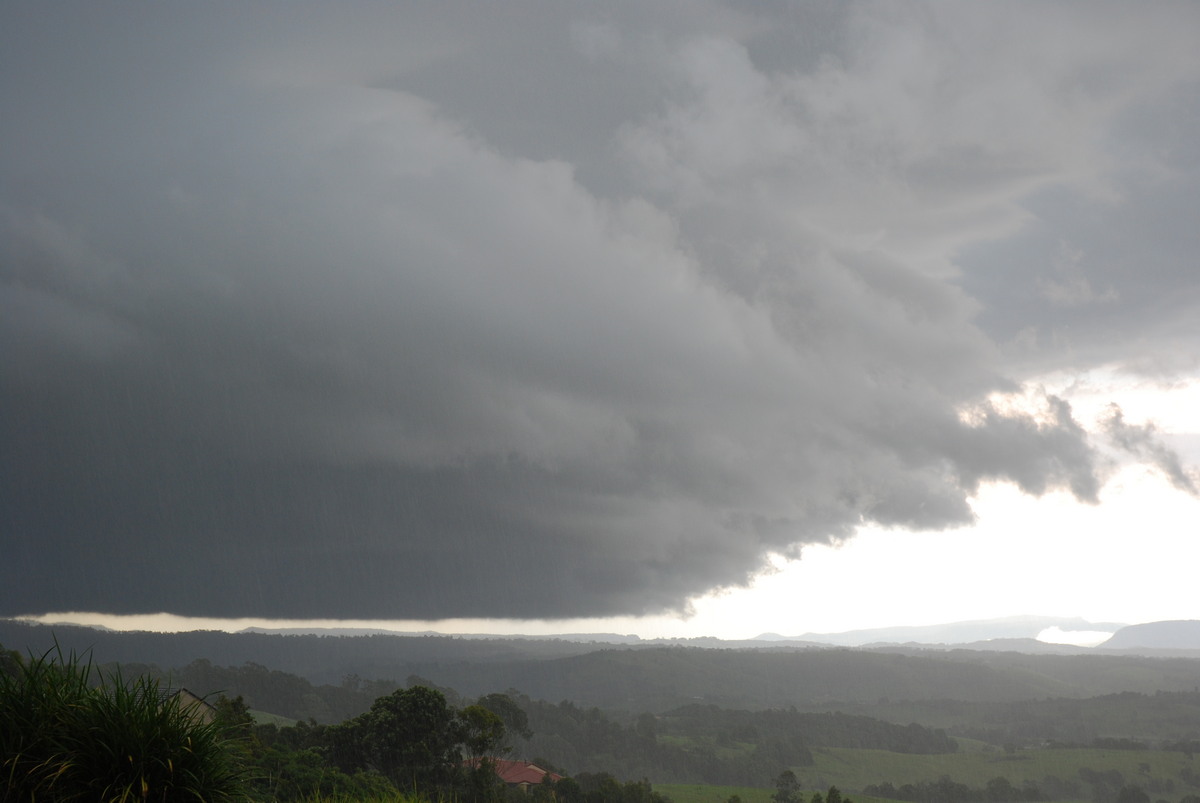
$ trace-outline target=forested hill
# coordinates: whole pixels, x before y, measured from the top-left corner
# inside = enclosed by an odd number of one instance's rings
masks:
[[[733,707],[811,706],[844,701],[872,701],[888,696],[904,699],[944,698],[981,700],[1022,699],[1062,693],[1061,685],[1039,675],[1021,670],[997,670],[985,665],[951,661],[942,656],[908,656],[856,650],[754,651],[661,648],[632,650],[610,649],[549,661],[526,661],[489,667],[485,674],[478,665],[422,666],[422,676],[436,676],[439,683],[474,692],[485,680],[502,688],[515,687],[546,700],[569,699],[607,709],[638,709],[659,712],[697,701]]]
[[[1047,661],[1045,656],[962,652],[909,655],[843,650],[791,653],[669,649],[625,650],[602,649],[584,656],[516,662],[429,664],[427,676],[410,675],[400,679],[365,679],[351,673],[335,684],[322,684],[254,662],[224,667],[202,658],[171,668],[140,662],[121,662],[126,678],[147,674],[203,695],[242,696],[250,708],[296,720],[333,724],[361,714],[378,698],[410,685],[439,686],[455,706],[504,689],[526,711],[535,732],[530,755],[555,756],[575,768],[602,769],[620,753],[622,765],[669,773],[661,777],[732,778],[769,772],[768,764],[799,763],[805,746],[787,734],[803,733],[806,745],[927,753],[952,749],[946,735],[999,745],[1024,744],[1096,745],[1103,741],[1161,746],[1186,743],[1193,752],[1200,721],[1200,697],[1194,661],[1084,657]],[[759,746],[754,763],[719,765],[701,746],[721,752],[748,741]],[[1125,685],[1130,690],[1091,696],[1052,696],[1041,693],[1071,676],[1080,691]],[[450,679],[474,669],[495,684],[485,690],[452,686]],[[647,727],[668,739],[652,751],[646,746]],[[791,704],[776,697],[807,695]],[[675,754],[680,745],[688,746],[688,757]],[[690,700],[672,707],[667,701],[686,697]],[[1019,700],[1009,695],[1037,691]],[[98,651],[96,662],[111,663]]]
[[[396,684],[414,674],[472,697],[513,687],[535,699],[564,700],[611,710],[662,712],[695,702],[747,709],[791,706],[811,710],[876,703],[882,699],[916,701],[945,700],[996,702],[1063,697],[1079,698],[1126,692],[1190,691],[1200,686],[1200,659],[1108,655],[1044,655],[969,650],[773,649],[752,650],[645,646],[617,647],[568,641],[375,636],[346,637],[206,632],[167,634],[106,632],[87,628],[35,626],[0,619],[0,645],[23,652],[45,652],[57,641],[65,650],[91,650],[96,662],[141,663],[170,670],[203,658],[214,667],[252,664],[302,676],[314,683],[341,686],[347,676]]]
[[[412,673],[412,666],[464,662],[486,664],[530,659],[541,660],[581,654],[599,649],[597,644],[556,639],[469,639],[440,636],[401,636],[377,634],[348,636],[209,631],[167,633],[114,631],[69,625],[40,625],[0,618],[0,642],[12,649],[39,654],[57,645],[79,652],[91,649],[99,661],[152,663],[162,667],[179,667],[201,658],[218,665],[239,665],[249,661],[302,676],[315,683],[337,683],[348,674],[369,678],[402,678]]]
[[[858,649],[832,649],[770,652],[758,651],[669,648],[608,649],[550,661],[527,661],[483,667],[467,664],[420,667],[417,673],[471,693],[481,693],[485,686],[518,688],[544,700],[569,699],[603,708],[662,711],[695,701],[739,708],[794,706],[819,710],[837,703],[875,703],[882,699],[920,701],[952,699],[985,702],[997,702],[1058,697],[1089,697],[1120,692],[1190,691],[1200,686],[1200,660],[1091,655],[1083,656],[1034,655],[975,651],[881,651]]]

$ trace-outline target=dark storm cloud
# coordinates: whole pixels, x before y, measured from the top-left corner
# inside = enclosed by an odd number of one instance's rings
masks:
[[[1047,395],[1025,410],[998,401],[1020,385],[976,320],[992,295],[955,279],[957,252],[1028,231],[1025,198],[1048,187],[1083,192],[1107,178],[1099,144],[1081,152],[1073,134],[1109,124],[1148,86],[1169,93],[1184,73],[1177,24],[1138,27],[1130,48],[1159,44],[1132,87],[1099,85],[1077,108],[1057,102],[1069,79],[1129,60],[1122,13],[1053,5],[1032,44],[1020,18],[976,19],[966,6],[904,14],[889,6],[818,6],[779,13],[722,5],[609,7],[556,4],[361,6],[357,15],[321,7],[6,7],[0,26],[0,394],[0,484],[4,489],[0,614],[63,610],[303,617],[573,616],[664,611],[705,590],[747,582],[773,553],[796,554],[804,544],[848,538],[861,523],[937,528],[970,522],[969,496],[983,481],[1010,480],[1032,494],[1058,488],[1096,499],[1096,456],[1065,401]],[[1121,306],[1125,285],[1063,275],[1059,297]],[[1082,17],[1107,39],[1072,49],[1053,37]],[[1039,57],[1012,68],[1015,42]]]

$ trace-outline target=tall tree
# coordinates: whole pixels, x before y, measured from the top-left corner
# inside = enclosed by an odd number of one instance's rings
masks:
[[[796,803],[799,789],[799,783],[795,773],[789,769],[780,773],[775,780],[776,792],[771,796],[776,803]]]
[[[414,686],[377,699],[360,723],[363,744],[369,763],[390,779],[399,788],[430,792],[450,787],[459,771],[462,759],[460,748],[463,736],[462,725],[444,696],[440,691],[421,686]]]
[[[491,693],[480,698],[476,703],[497,715],[502,721],[508,735],[515,735],[527,740],[534,736],[529,726],[528,715],[516,702],[510,694],[498,693]]]
[[[459,712],[458,717],[462,739],[473,766],[484,756],[494,756],[507,750],[504,746],[506,731],[504,724],[499,716],[481,705],[470,705]]]

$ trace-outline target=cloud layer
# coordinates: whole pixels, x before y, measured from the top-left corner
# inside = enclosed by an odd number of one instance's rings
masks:
[[[1197,107],[1180,104],[1200,76],[1192,45],[1199,18],[1191,5],[1166,6],[1150,21],[1121,6],[1064,3],[1028,7],[815,5],[770,12],[729,4],[609,9],[547,2],[487,7],[455,3],[332,13],[319,6],[197,8],[7,8],[0,19],[0,396],[0,484],[4,489],[0,615],[66,609],[227,616],[396,618],[582,616],[681,609],[690,595],[749,581],[770,555],[851,536],[861,522],[934,529],[970,521],[967,499],[983,480],[1010,480],[1032,494],[1062,487],[1091,502],[1100,488],[1095,448],[1063,400],[1043,395],[1038,410],[1003,408],[993,395],[1017,390],[1028,369],[1116,362],[1178,366],[1176,344],[1195,341],[1194,228],[1155,215],[1195,193]],[[1108,225],[1117,219],[1143,258],[1106,251]],[[1134,450],[1139,431],[1117,418],[1109,433]]]

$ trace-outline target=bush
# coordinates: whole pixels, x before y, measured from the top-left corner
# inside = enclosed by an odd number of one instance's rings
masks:
[[[22,662],[16,669],[0,673],[0,775],[5,803],[24,801],[157,801],[190,800],[221,801],[244,797],[243,771],[236,762],[225,728],[217,722],[205,722],[176,698],[163,698],[157,681],[144,677],[127,684],[117,672],[105,677],[89,663],[56,651]]]

